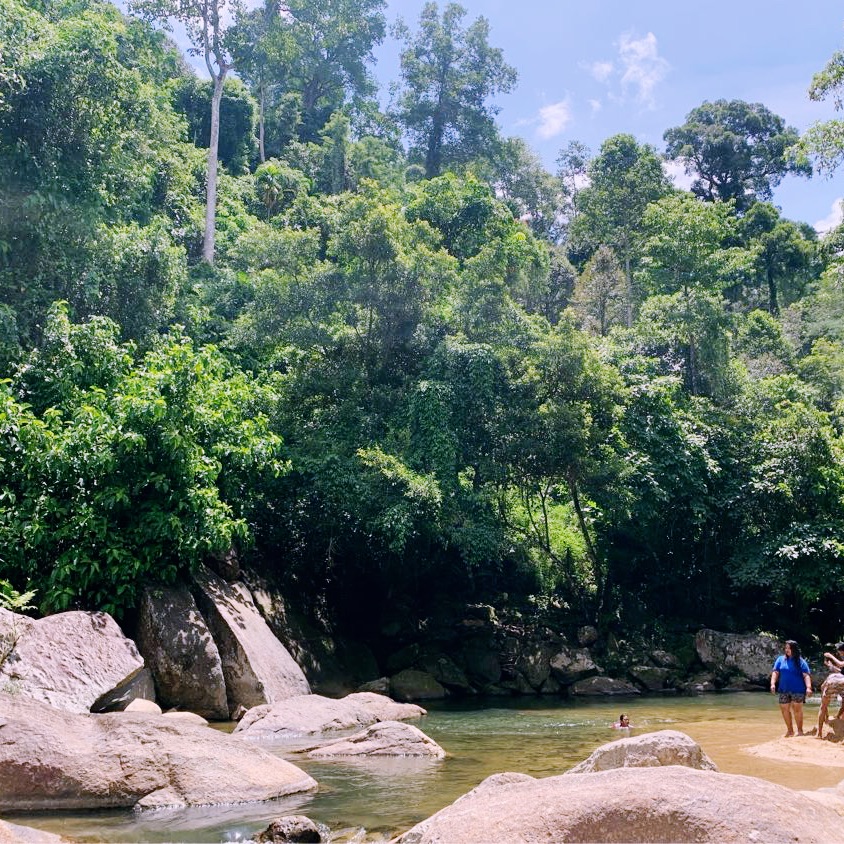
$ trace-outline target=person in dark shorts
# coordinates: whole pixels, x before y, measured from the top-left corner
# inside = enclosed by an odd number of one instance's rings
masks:
[[[806,695],[812,693],[811,675],[808,663],[801,657],[798,643],[793,640],[787,640],[784,647],[784,654],[777,657],[772,670],[770,688],[772,693],[778,694],[781,713],[786,726],[785,737],[790,737],[796,734],[803,736],[803,706]]]

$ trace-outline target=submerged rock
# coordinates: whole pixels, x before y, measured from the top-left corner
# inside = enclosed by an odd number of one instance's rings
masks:
[[[99,701],[109,699],[116,689],[127,686],[144,669],[144,662],[134,643],[126,637],[112,617],[106,613],[77,611],[58,613],[35,621],[0,608],[0,635],[15,640],[13,648],[0,668],[0,690],[33,699],[70,712],[80,713],[89,712]]]
[[[36,828],[0,821],[0,844],[60,844],[67,840],[59,836]]]
[[[260,844],[286,844],[290,842],[297,842],[301,844],[317,844],[329,838],[323,832],[329,833],[326,827],[322,827],[305,815],[292,815],[277,818],[263,831],[257,834],[253,839]]]
[[[68,713],[26,698],[0,695],[0,812],[115,808],[119,807],[156,808],[257,802],[315,789],[317,784],[311,777],[287,761],[219,731],[156,715],[125,712],[94,715]]]
[[[709,842],[723,844],[754,842],[797,842],[812,844],[841,840],[841,818],[833,809],[803,799],[795,791],[755,778],[675,766],[666,767],[624,768],[574,776],[566,775],[537,779],[515,774],[497,775],[396,839],[395,844],[472,844],[497,841],[546,842],[578,841],[599,842]]]

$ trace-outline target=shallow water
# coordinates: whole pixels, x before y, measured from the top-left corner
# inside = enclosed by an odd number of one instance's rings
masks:
[[[382,840],[404,830],[447,805],[494,772],[517,771],[540,777],[560,774],[589,755],[598,746],[613,739],[663,729],[678,729],[695,738],[723,772],[752,775],[796,789],[812,789],[835,785],[844,778],[844,769],[773,761],[742,753],[742,746],[761,744],[782,735],[783,727],[774,696],[758,693],[726,693],[692,697],[657,697],[608,701],[572,701],[514,698],[431,705],[418,726],[443,746],[450,756],[442,761],[402,759],[317,762],[298,756],[290,745],[275,751],[309,772],[320,784],[320,792],[262,804],[135,814],[128,811],[3,817],[7,820],[44,828],[81,841],[104,842],[226,842],[246,839],[282,814],[302,813],[325,825],[346,840]],[[630,715],[633,728],[627,732],[609,729],[622,711]],[[813,727],[817,716],[817,699],[806,704],[805,729]]]

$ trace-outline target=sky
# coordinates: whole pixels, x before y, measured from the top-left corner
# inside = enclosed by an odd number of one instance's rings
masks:
[[[462,0],[467,23],[482,15],[490,22],[490,44],[502,48],[505,60],[517,69],[520,78],[512,93],[497,98],[499,124],[504,134],[522,136],[553,172],[559,151],[574,139],[585,144],[595,153],[606,138],[624,131],[662,151],[664,130],[683,124],[686,114],[706,100],[735,99],[761,103],[802,132],[814,122],[836,116],[831,103],[811,103],[806,93],[812,77],[844,43],[844,5],[838,0],[814,0],[805,5],[777,0],[712,0],[692,3],[625,0]],[[844,169],[830,179],[815,175],[811,180],[787,176],[773,198],[786,217],[826,229],[841,219],[838,203],[844,194]],[[390,37],[376,52],[376,76],[384,89],[399,76],[398,46]],[[390,24],[400,17],[415,30],[424,0],[388,0],[387,17]],[[689,186],[680,169],[678,185]]]

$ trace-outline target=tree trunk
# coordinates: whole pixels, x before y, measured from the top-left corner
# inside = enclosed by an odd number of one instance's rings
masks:
[[[779,309],[777,287],[772,270],[769,267],[766,273],[767,279],[769,298],[769,310],[770,314],[775,316],[779,314]]]
[[[203,260],[210,265],[214,265],[217,181],[219,133],[220,129],[220,106],[226,72],[225,68],[214,77],[214,88],[211,105],[211,117],[210,140],[207,165],[207,182],[205,228],[203,246]]]
[[[262,164],[266,162],[265,149],[265,98],[266,100],[264,80],[262,76],[259,87],[259,115],[258,132],[259,154],[259,160]]]
[[[633,324],[633,292],[631,262],[629,248],[625,249],[625,272],[626,294],[626,327],[631,328]]]

